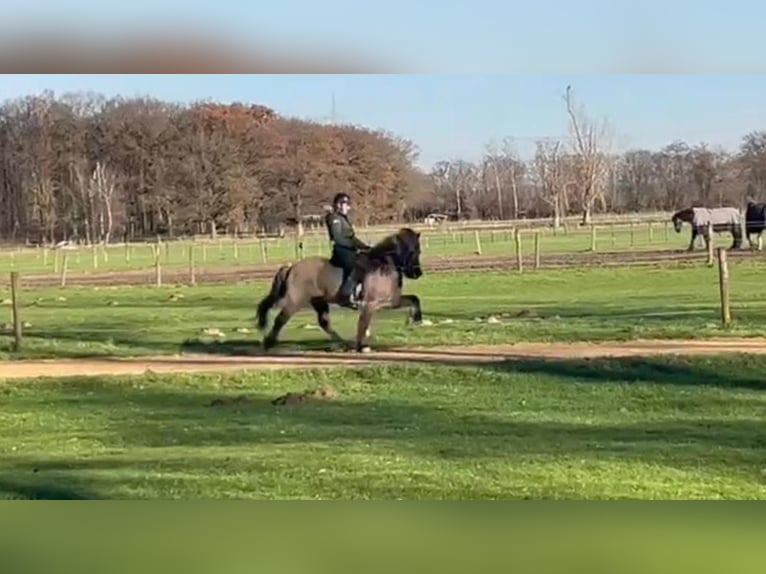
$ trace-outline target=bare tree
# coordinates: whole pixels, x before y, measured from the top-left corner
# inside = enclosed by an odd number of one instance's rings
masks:
[[[561,220],[566,205],[567,175],[562,150],[563,146],[560,141],[537,141],[534,162],[535,174],[539,186],[541,199],[552,208],[553,228],[560,228]]]
[[[582,215],[582,224],[590,224],[593,207],[596,201],[602,201],[610,168],[611,129],[606,121],[599,124],[590,119],[585,113],[584,108],[575,106],[571,93],[571,86],[567,86],[564,98],[569,119],[569,126],[572,139],[572,147],[574,158],[574,174],[578,198]]]
[[[518,156],[513,147],[512,138],[505,137],[500,148],[493,144],[487,146],[482,162],[482,169],[486,190],[493,189],[496,197],[497,214],[500,219],[504,219],[506,214],[504,208],[507,189],[511,191],[511,214],[513,219],[518,219],[520,210],[520,182],[525,174],[525,165]]]

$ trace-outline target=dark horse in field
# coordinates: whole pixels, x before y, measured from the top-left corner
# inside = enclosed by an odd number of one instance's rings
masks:
[[[755,234],[757,237],[757,248],[760,252],[762,248],[762,234],[766,226],[766,204],[762,203],[756,203],[752,201],[747,201],[745,218],[746,224],[746,233],[748,242],[753,249],[753,242],[750,235]]]
[[[708,224],[712,223],[714,233],[730,232],[733,238],[731,249],[740,249],[742,245],[743,234],[742,229],[742,217],[739,209],[728,207],[710,208],[696,207],[691,207],[680,210],[673,214],[672,221],[676,232],[680,232],[683,222],[690,223],[692,230],[690,243],[687,250],[692,252],[697,235],[702,235],[707,248],[712,238],[708,234]]]
[[[406,305],[410,307],[409,322],[422,323],[422,313],[419,298],[414,295],[402,295],[403,276],[415,280],[422,276],[420,260],[420,233],[404,227],[396,233],[383,239],[360,257],[364,257],[367,270],[362,283],[362,290],[355,348],[360,352],[370,351],[367,342],[370,324],[375,313],[382,308],[398,309]],[[331,326],[329,318],[329,304],[335,302],[342,283],[342,270],[323,257],[311,257],[280,268],[274,276],[270,292],[260,301],[257,311],[257,326],[263,333],[267,325],[269,311],[276,306],[280,309],[271,330],[264,338],[263,345],[266,350],[275,346],[280,331],[295,313],[310,306],[316,312],[319,326],[336,341],[345,342]]]

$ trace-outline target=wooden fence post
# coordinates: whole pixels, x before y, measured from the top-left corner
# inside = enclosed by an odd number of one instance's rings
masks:
[[[516,229],[516,250],[517,268],[520,274],[523,272],[523,261],[522,244],[521,233],[519,229]]]
[[[192,243],[189,247],[189,278],[191,286],[196,284],[194,261],[194,246]]]
[[[535,269],[540,269],[540,231],[536,231],[534,239],[534,250],[535,264],[534,262]]]
[[[714,262],[714,248],[713,227],[712,223],[708,221],[707,230],[708,237],[707,248],[707,266],[713,266]]]
[[[153,246],[154,255],[155,277],[156,286],[162,286],[161,274],[160,253],[159,246]]]
[[[721,317],[723,326],[726,327],[730,324],[731,320],[729,293],[729,279],[727,259],[727,252],[725,248],[717,248],[718,259],[719,279],[719,284],[721,308]]]
[[[591,245],[590,250],[593,252],[597,251],[596,250],[596,227],[595,225],[591,225]]]
[[[12,310],[14,334],[14,351],[17,352],[21,350],[23,337],[21,320],[18,301],[19,279],[19,275],[18,271],[11,271],[11,288]]]
[[[478,255],[482,255],[482,251],[479,232],[478,230],[475,230],[474,235],[475,233],[476,252]]]
[[[61,273],[60,284],[61,288],[66,286],[66,279],[68,267],[68,253],[64,251],[63,257],[62,268]]]

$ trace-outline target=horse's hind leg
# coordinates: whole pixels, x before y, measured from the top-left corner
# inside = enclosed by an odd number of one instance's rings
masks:
[[[272,328],[268,334],[264,339],[263,344],[265,350],[269,350],[275,346],[277,342],[279,334],[282,329],[287,323],[295,312],[291,305],[285,305],[275,319]]]
[[[731,231],[732,242],[731,247],[733,249],[742,249],[742,229],[736,224]]]
[[[345,342],[341,336],[332,328],[329,316],[330,308],[328,303],[322,298],[312,299],[311,304],[317,315],[317,320],[319,325],[323,330],[326,333],[335,341],[345,345]]]

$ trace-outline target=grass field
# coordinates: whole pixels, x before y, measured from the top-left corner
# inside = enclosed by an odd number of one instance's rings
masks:
[[[15,270],[23,273],[60,273],[63,267],[65,252],[67,272],[101,272],[151,269],[154,265],[154,243],[135,243],[127,245],[112,245],[107,248],[83,246],[75,249],[9,248],[0,251],[0,274]],[[161,243],[159,249],[161,267],[168,269],[188,269],[191,247],[196,268],[214,268],[287,263],[297,258],[295,237],[286,237],[281,239],[255,240],[173,241]],[[607,227],[596,227],[596,249],[600,251],[625,251],[676,250],[685,248],[690,240],[688,227],[680,235],[663,225],[641,223],[632,228],[626,225],[611,225]],[[428,230],[423,233],[423,260],[454,257],[470,256],[478,250],[474,231],[454,231]],[[590,229],[577,227],[555,233],[550,229],[541,229],[540,250],[542,256],[590,251],[592,238]],[[482,255],[515,255],[515,243],[511,230],[484,230],[478,232]],[[304,256],[329,255],[330,249],[326,235],[313,232],[304,239]],[[534,248],[534,231],[522,231],[522,250],[530,256]],[[360,232],[360,236],[368,242],[380,240],[384,236],[380,231]],[[730,245],[730,238],[723,236],[718,240],[721,245]]]
[[[717,270],[701,263],[650,268],[598,268],[531,271],[520,276],[514,272],[452,273],[427,274],[420,281],[407,283],[407,290],[421,296],[425,319],[434,323],[429,326],[405,327],[405,311],[382,311],[373,323],[373,345],[452,345],[544,341],[619,340],[642,338],[690,338],[725,335],[766,336],[766,278],[758,261],[744,260],[730,263],[733,326],[723,330],[720,323]],[[214,286],[112,287],[82,287],[22,289],[21,297],[25,336],[22,357],[63,357],[173,353],[183,349],[228,353],[253,352],[261,340],[254,326],[255,306],[269,286],[264,282]],[[318,330],[313,313],[306,311],[294,317],[283,332],[285,348],[327,348],[328,338]],[[356,313],[335,308],[331,316],[340,333],[350,339],[354,334]],[[5,316],[2,320],[7,334],[0,338],[1,357],[9,357],[11,322],[8,290],[0,290]],[[219,329],[224,338],[204,334],[205,329]]]
[[[5,382],[0,389],[0,497],[17,498],[734,498],[747,499],[766,497],[766,408],[765,357],[735,356],[723,359],[625,359],[550,362],[528,361],[477,367],[394,367],[215,375],[107,378]],[[294,406],[274,406],[270,402],[275,396],[327,384],[337,391],[337,398]],[[245,396],[242,400],[210,406],[215,400]]]
[[[766,494],[766,382],[766,356],[740,355],[724,357],[563,360],[521,360],[496,364],[387,366],[184,375],[3,380],[0,384],[0,498],[764,498]],[[537,341],[600,341],[620,339],[766,336],[766,287],[760,263],[748,259],[730,262],[733,327],[720,328],[717,270],[698,263],[646,268],[599,268],[506,272],[429,274],[406,287],[421,297],[427,326],[404,327],[404,311],[384,311],[373,326],[374,347],[456,345]],[[2,358],[169,354],[183,350],[230,354],[259,352],[260,335],[254,332],[254,307],[267,288],[266,282],[211,286],[23,288],[21,297],[25,336],[22,353],[10,354],[11,336],[2,336]],[[327,348],[328,340],[305,311],[284,330],[285,349]],[[327,384],[338,393],[336,398],[294,406],[272,406],[273,397]],[[354,334],[354,312],[333,310],[335,325],[348,339]],[[0,291],[7,331],[11,318],[8,289]],[[225,336],[204,335],[206,329],[219,329]]]

